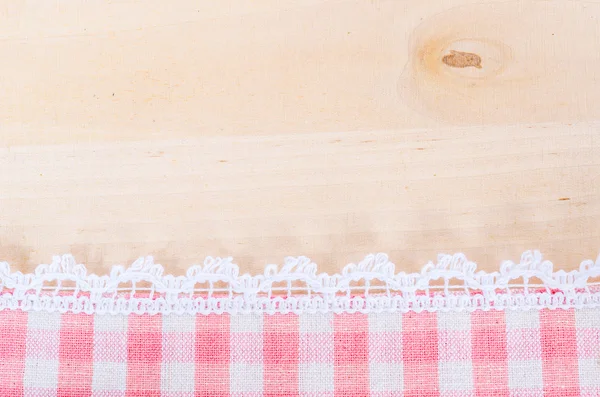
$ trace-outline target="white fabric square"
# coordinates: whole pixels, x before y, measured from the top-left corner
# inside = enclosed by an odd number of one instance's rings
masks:
[[[299,380],[299,392],[325,392],[334,390],[334,368],[333,364],[319,363],[309,363],[307,364],[300,364],[298,376]]]
[[[28,314],[28,329],[39,329],[56,331],[60,331],[61,319],[61,313],[51,313],[43,311],[30,311]]]
[[[369,322],[369,332],[402,332],[402,313],[397,312],[395,313],[373,313],[369,314],[368,318]]]
[[[509,387],[512,389],[543,389],[542,366],[541,360],[524,360],[520,361],[510,360],[508,362]]]
[[[579,309],[575,311],[576,321],[576,328],[595,328],[600,329],[600,316],[597,309],[591,309]]]
[[[128,317],[123,315],[107,315],[104,314],[100,315],[94,315],[94,332],[119,332],[126,333],[128,328]]]
[[[106,390],[119,390],[124,391],[126,390],[126,386],[127,364],[123,362],[118,363],[112,362],[104,362],[94,361],[94,368],[92,384],[92,389],[97,391]]]
[[[56,389],[58,381],[58,376],[59,360],[54,360],[32,359],[27,359],[25,362],[23,384],[25,388],[35,388]]]
[[[299,318],[299,331],[302,333],[333,333],[333,318],[332,313],[303,313]]]
[[[239,392],[263,392],[263,365],[259,364],[231,363],[230,366],[230,390],[232,393]]]
[[[170,363],[163,363],[161,373],[161,390],[167,392],[193,392],[195,383],[195,366],[191,363],[183,363],[174,362]]]
[[[370,388],[372,392],[387,391],[401,391],[403,388],[403,365],[400,363],[370,363],[369,367],[370,375]]]
[[[233,333],[263,333],[263,318],[262,314],[250,313],[252,314],[235,314],[230,317],[230,332]]]
[[[196,321],[196,317],[189,315],[172,315],[168,316],[163,316],[162,327],[164,333],[174,332],[181,333],[186,332],[191,333],[195,332]]]
[[[525,311],[521,310],[505,310],[505,321],[507,329],[511,330],[512,329],[535,328],[540,328],[539,315],[539,311],[535,310],[529,310]]]
[[[441,312],[441,311],[437,313],[437,320],[439,329],[457,330],[471,330],[471,312]]]
[[[449,391],[455,390],[462,391],[468,391],[473,389],[473,377],[472,362],[439,362],[438,371],[439,369],[439,380],[440,390]]]
[[[581,387],[600,387],[600,358],[594,358],[590,359],[579,359],[579,378]]]

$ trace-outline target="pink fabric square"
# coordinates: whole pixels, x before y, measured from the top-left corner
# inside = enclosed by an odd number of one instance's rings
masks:
[[[159,397],[161,393],[161,373],[162,351],[162,316],[158,315],[133,315],[129,316],[128,337],[127,388],[126,397]]]
[[[92,394],[93,397],[124,397],[125,395],[125,390],[121,391],[122,390],[94,390]]]
[[[515,390],[511,390],[510,395],[510,397],[544,397],[544,395],[543,390],[523,389],[519,389]]]
[[[276,314],[274,315],[265,315],[263,322],[263,328],[264,332],[263,339],[264,389],[264,397],[291,396],[299,396],[298,384],[299,342],[299,324],[297,315],[293,314]],[[285,381],[282,381],[281,374],[285,373]]]
[[[509,360],[542,360],[540,344],[540,330],[537,328],[523,328],[519,329],[507,330],[507,351]]]
[[[56,360],[57,356],[60,338],[60,329],[48,329],[38,328],[40,329],[33,328],[29,328],[27,336],[28,340],[27,345],[28,346],[27,357],[29,359]]]
[[[420,313],[409,312],[405,314],[402,319],[403,338],[402,342],[403,346],[404,382],[404,396],[408,397],[429,396],[439,396],[438,362],[439,358],[438,353],[438,332],[437,317],[435,313],[424,312]]]
[[[299,363],[317,363],[330,362],[333,364],[334,349],[333,344],[333,333],[326,333],[303,333],[299,334],[299,343],[301,347],[299,354]]]
[[[384,363],[402,363],[402,332],[386,331],[382,331],[380,332],[371,332],[369,336],[369,348],[370,352],[369,361],[371,362]]]
[[[220,315],[213,314],[206,316],[196,316],[195,361],[196,365],[195,372],[195,397],[224,397],[229,396],[230,390],[230,381],[229,365],[231,360],[230,341],[230,316],[227,314]]]
[[[600,360],[600,328],[578,328],[577,331],[578,355],[578,359],[596,359]]]
[[[475,391],[476,396],[510,396],[510,391],[508,385],[508,359],[506,335],[506,325],[503,311],[480,311],[472,315],[471,320],[473,374]]]
[[[373,391],[368,395],[371,397],[403,397],[404,395],[402,391]]]
[[[196,363],[211,364],[223,364],[228,365],[230,361],[230,316],[227,314],[220,315],[212,314],[205,316],[197,316],[196,321],[195,350],[195,359]]]
[[[236,347],[231,352],[231,362],[237,363],[256,364],[263,364],[262,344],[263,342],[263,337],[262,333],[250,332],[246,333],[242,332],[231,333],[231,345]]]
[[[94,367],[94,357],[93,353],[94,339],[94,327],[93,323],[94,317],[86,314],[63,314],[61,324],[59,354],[59,370],[57,396],[62,397],[90,395],[92,388],[92,379]]]
[[[97,353],[95,357],[95,361],[120,362],[127,362],[127,350],[125,349],[114,348],[116,342],[126,346],[127,342],[127,334],[125,333],[106,331],[95,332],[94,342],[96,347]]]
[[[455,330],[441,329],[438,331],[439,335],[439,361],[470,361],[472,357],[472,352],[471,348],[472,338],[470,330]]]
[[[163,335],[163,340],[162,361],[165,362],[194,363],[194,350],[190,347],[195,345],[195,333],[191,332],[183,332],[179,333],[173,332],[165,332]]]
[[[440,393],[440,397],[474,397],[475,395],[475,391],[473,390],[441,390]]]
[[[29,316],[25,312],[4,310],[0,312],[0,389],[6,396],[19,396],[23,394],[23,380],[22,376],[24,368],[26,353],[27,321]]]
[[[600,396],[600,387],[582,387],[580,397],[596,397]]]
[[[357,314],[339,314],[334,316],[334,368],[335,396],[351,397],[368,395],[369,391],[369,380],[368,376],[369,370],[368,361],[369,329],[368,318],[366,315],[355,313]]]
[[[540,330],[543,370],[544,395],[550,397],[577,396],[580,392],[578,378],[579,378],[576,335],[574,310],[557,310],[540,310]]]

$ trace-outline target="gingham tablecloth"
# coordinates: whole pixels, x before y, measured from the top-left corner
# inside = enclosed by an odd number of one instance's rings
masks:
[[[519,295],[509,290],[492,295],[473,291],[469,294],[448,292],[435,304],[432,293],[420,297],[435,305],[423,310],[417,306],[417,298],[399,294],[395,304],[389,305],[390,294],[354,298],[354,307],[340,298],[330,300],[348,306],[335,308],[316,305],[310,310],[294,302],[299,310],[287,312],[289,307],[283,306],[271,313],[256,305],[250,310],[231,310],[231,301],[216,303],[207,315],[205,301],[199,300],[185,312],[168,305],[167,292],[148,295],[135,302],[135,310],[107,310],[92,293],[78,295],[76,301],[53,293],[42,302],[43,294],[18,292],[25,283],[12,272],[13,285],[5,273],[3,294],[0,300],[0,396],[94,396],[98,397],[137,396],[193,397],[326,396],[354,397],[367,396],[438,396],[455,397],[478,396],[600,396],[600,309],[598,293],[588,289],[573,291],[540,289]],[[94,280],[85,277],[87,284],[78,285],[93,290]],[[473,306],[460,309],[456,296]],[[64,266],[61,274],[75,274]],[[570,281],[581,279],[582,270]],[[564,275],[549,272],[558,279]],[[276,297],[265,297],[267,304]],[[240,302],[249,302],[246,295]]]
[[[98,315],[11,311],[0,311],[0,396],[95,396],[99,397],[138,396],[192,397],[225,396],[448,396],[600,396],[600,309],[560,310],[483,311],[456,313],[309,314],[169,315]]]

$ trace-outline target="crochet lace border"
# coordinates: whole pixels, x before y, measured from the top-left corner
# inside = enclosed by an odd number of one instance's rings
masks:
[[[56,256],[50,264],[39,265],[33,273],[11,272],[8,262],[0,262],[0,310],[13,310],[85,313],[90,314],[181,314],[292,313],[341,312],[355,313],[446,311],[557,309],[600,307],[600,259],[583,261],[577,270],[567,272],[563,270],[554,271],[553,264],[536,251],[526,251],[518,262],[504,261],[496,272],[477,271],[477,265],[462,254],[439,255],[436,263],[428,262],[419,273],[395,272],[395,266],[385,254],[370,254],[358,263],[347,264],[340,274],[317,273],[317,265],[305,257],[287,257],[282,266],[270,265],[259,275],[240,274],[239,267],[229,258],[207,258],[202,265],[191,266],[184,276],[165,275],[164,268],[150,257],[140,258],[128,267],[115,266],[105,275],[88,274],[86,267],[77,263],[71,255]]]

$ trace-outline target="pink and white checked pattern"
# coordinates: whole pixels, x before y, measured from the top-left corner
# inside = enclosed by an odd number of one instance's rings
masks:
[[[338,396],[342,397],[435,396],[447,397],[504,396],[600,396],[600,307],[564,310],[430,312],[275,314],[148,315],[64,314],[40,311],[0,310],[0,396],[60,397],[75,396],[116,397],[158,396],[173,397]]]
[[[518,263],[505,261],[496,272],[482,272],[462,254],[440,255],[437,262],[425,265],[420,273],[398,273],[385,254],[369,255],[359,263],[347,265],[339,275],[318,274],[316,266],[306,257],[287,258],[283,266],[267,265],[263,274],[243,275],[230,258],[207,258],[203,264],[190,267],[184,276],[165,275],[164,268],[149,257],[137,260],[129,267],[116,266],[104,276],[92,275],[70,255],[54,258],[51,264],[38,266],[33,274],[12,273],[8,264],[0,262],[0,396],[60,397],[77,396],[112,397],[162,396],[167,397],[283,397],[438,396],[443,397],[512,396],[600,396],[600,261],[582,261],[577,271],[558,271],[536,251],[526,251]]]

